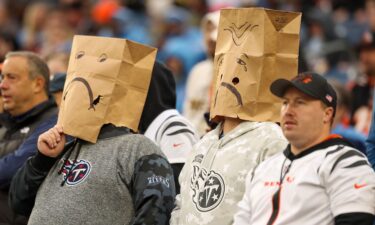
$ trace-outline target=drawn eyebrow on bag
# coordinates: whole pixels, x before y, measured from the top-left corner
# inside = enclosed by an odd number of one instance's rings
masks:
[[[243,36],[246,32],[247,31],[251,32],[254,28],[258,27],[260,25],[253,24],[246,22],[245,23],[241,25],[238,27],[233,23],[226,28],[224,28],[224,31],[228,31],[231,33],[233,42],[236,46],[240,46],[242,44],[243,40]]]
[[[81,77],[76,77],[68,84],[66,93],[65,94],[63,97],[63,100],[65,100],[67,93],[68,95],[69,88],[72,84],[73,82],[78,81],[76,82],[81,82],[86,88],[88,92],[89,100],[89,106],[88,110],[93,109],[95,112],[95,105],[99,104],[100,99],[104,96],[98,95],[98,97],[94,99],[93,97],[93,93],[90,85],[87,80]]]

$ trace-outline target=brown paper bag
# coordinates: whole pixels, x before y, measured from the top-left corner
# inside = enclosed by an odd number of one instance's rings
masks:
[[[302,13],[271,10],[260,8],[243,8],[239,9],[221,9],[217,45],[216,43],[215,59],[214,63],[216,80],[213,99],[211,103],[210,117],[218,122],[222,116],[236,118],[251,121],[278,121],[281,104],[281,101],[270,92],[269,88],[272,81],[278,78],[291,78],[297,74],[298,66],[299,33]]]
[[[95,143],[102,125],[109,123],[119,126],[127,127],[137,132],[140,118],[144,105],[147,94],[157,50],[157,49],[124,39],[111,38],[87,36],[75,36],[73,42],[69,63],[58,120],[58,124],[62,125],[65,133],[72,136],[77,137],[90,142]]]

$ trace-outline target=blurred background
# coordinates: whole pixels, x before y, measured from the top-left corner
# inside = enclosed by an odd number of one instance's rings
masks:
[[[213,12],[225,7],[243,7],[256,6],[284,10],[303,12],[301,33],[299,67],[300,71],[313,70],[329,78],[340,91],[340,111],[334,124],[337,129],[351,129],[360,138],[364,138],[368,135],[371,116],[375,79],[375,46],[374,42],[375,20],[375,0],[314,0],[180,0],[50,0],[46,1],[26,0],[0,0],[0,62],[2,62],[6,53],[15,50],[29,50],[38,53],[48,62],[52,75],[66,72],[73,34],[79,34],[126,38],[159,48],[158,59],[165,63],[174,73],[177,85],[177,108],[182,114],[187,106],[184,104],[188,79],[194,66],[212,57],[212,47],[205,38],[206,26],[203,22],[206,14]],[[199,80],[195,79],[190,85],[198,85]],[[201,73],[202,79],[207,75]],[[196,101],[194,107],[200,106]]]

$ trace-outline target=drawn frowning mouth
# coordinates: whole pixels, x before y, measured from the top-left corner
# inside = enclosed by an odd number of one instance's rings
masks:
[[[237,102],[240,106],[243,106],[242,98],[240,94],[236,88],[232,85],[228,83],[224,82],[221,82],[220,86],[223,87],[227,88],[231,93],[235,95]],[[216,92],[214,107],[215,105],[216,107],[216,102],[218,93],[218,89]]]
[[[90,85],[87,81],[87,80],[81,77],[75,77],[68,85],[67,90],[64,96],[63,95],[63,100],[65,100],[66,96],[68,93],[69,89],[73,82],[81,82],[86,88],[88,93],[89,101],[89,106],[88,110],[93,109],[95,112],[95,105],[97,105],[98,104],[100,100],[103,96],[99,95],[94,99],[92,90]]]

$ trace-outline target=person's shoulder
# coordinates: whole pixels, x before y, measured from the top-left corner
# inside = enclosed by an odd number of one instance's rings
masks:
[[[264,130],[268,130],[273,132],[277,132],[277,133],[281,132],[281,128],[277,123],[273,122],[260,122],[259,125],[260,129]]]
[[[33,109],[35,109],[35,111],[30,113],[32,114],[36,113],[34,114],[38,115],[37,119],[44,119],[52,117],[56,117],[58,115],[58,111],[59,111],[58,107],[56,104],[54,99],[50,97],[49,99],[41,103]]]
[[[124,142],[129,144],[132,145],[140,145],[138,144],[147,145],[156,146],[150,139],[141,134],[133,133],[127,133],[129,134],[125,134],[114,137],[114,141]]]
[[[273,155],[261,162],[260,162],[256,168],[256,172],[259,173],[268,173],[268,171],[274,171],[276,165],[280,163],[284,162],[285,158],[286,158],[282,150],[279,152]]]
[[[39,134],[48,130],[57,124],[58,119],[58,115],[57,112],[53,112],[51,113],[50,113],[46,116],[39,118],[40,121],[34,121],[34,122],[36,125],[35,129],[32,130],[30,134],[35,134],[39,136]],[[25,129],[24,127],[23,129]]]
[[[143,154],[146,155],[151,154],[155,154],[159,155],[164,156],[164,155],[158,146],[151,140],[143,135],[139,134],[132,134],[125,135],[126,141],[129,141],[132,146],[132,148],[136,148],[135,150],[139,152],[139,154]]]
[[[203,142],[211,140],[216,140],[218,139],[221,128],[219,127],[222,125],[218,125],[216,128],[209,131],[202,136],[199,142]]]
[[[332,140],[328,140],[326,145],[322,144],[322,150],[326,150],[321,153],[327,158],[334,157],[338,157],[342,155],[348,154],[349,155],[357,155],[361,156],[366,157],[361,151],[352,146],[350,142],[343,138],[337,138]]]
[[[152,141],[148,138],[143,135],[139,134],[131,133],[126,133],[128,134],[123,134],[108,138],[99,140],[102,146],[106,148],[106,146],[111,146],[116,149],[122,157],[126,158],[130,157],[134,157],[137,159],[147,155],[157,155],[165,159],[165,156],[157,145]]]
[[[58,119],[58,114],[56,113],[52,113],[54,114],[49,115],[47,118],[43,119],[41,125],[53,124],[54,125],[56,124]]]
[[[168,120],[167,119],[163,125],[164,126],[170,127],[172,126],[181,128],[186,129],[187,129],[194,135],[198,134],[195,128],[187,118],[182,115],[178,113],[173,117]]]
[[[181,135],[190,134],[194,136],[199,136],[196,130],[189,120],[182,115],[175,109],[168,109],[159,114],[152,122],[146,131],[145,136],[152,138],[155,134],[156,140],[161,139],[164,135],[170,136],[174,136],[178,134],[183,134]]]
[[[252,135],[253,136],[257,135],[263,138],[263,139],[274,138],[286,140],[283,134],[280,126],[273,122],[247,122],[244,124],[244,128],[249,130],[247,131],[248,135]]]
[[[353,169],[364,166],[370,166],[366,156],[359,150],[349,145],[344,142],[339,142],[329,146],[324,149],[324,151],[320,151],[322,159],[321,158],[323,168],[327,168],[330,174],[338,168]]]

